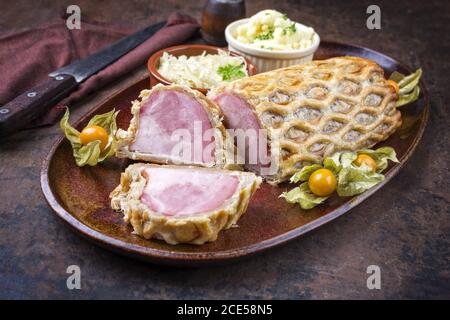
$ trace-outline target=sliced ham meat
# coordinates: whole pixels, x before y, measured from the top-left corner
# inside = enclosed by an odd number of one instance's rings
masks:
[[[255,131],[255,139],[248,138],[244,143],[244,148],[238,149],[245,163],[244,162],[246,168],[259,174],[261,173],[261,169],[270,167],[270,149],[268,145],[266,137],[261,130],[260,123],[251,107],[250,107],[246,101],[232,94],[226,93],[222,93],[214,98],[214,100],[220,107],[224,115],[224,124],[227,129],[233,129],[235,133],[235,142],[237,145],[237,140],[236,135],[243,133],[235,130],[240,129],[248,132]],[[255,154],[252,159],[251,154]]]
[[[180,170],[162,167],[147,167],[143,173],[146,178],[147,182],[140,200],[145,204],[153,211],[164,215],[171,216],[193,215],[213,210],[223,205],[235,192],[239,183],[239,178],[235,175],[226,175],[219,171],[210,171],[204,172],[193,169]]]
[[[259,130],[260,128],[259,122],[251,109],[246,102],[238,97],[231,94],[223,93],[214,99],[219,105],[225,115],[225,124],[227,128],[236,129],[245,129],[243,130],[252,129]]]
[[[212,125],[204,108],[198,101],[191,96],[183,92],[167,90],[153,92],[143,103],[140,109],[139,116],[139,121],[140,125],[135,139],[130,148],[131,151],[136,151],[142,153],[147,153],[162,157],[169,155],[175,150],[179,142],[172,138],[177,130],[184,129],[189,135],[189,139],[187,142],[191,148],[192,153],[187,155],[187,161],[194,161],[194,136],[195,138],[194,125],[196,120],[201,138],[205,132],[212,129]],[[214,141],[201,139],[200,144],[203,157],[196,160],[205,163],[212,163],[214,160]],[[208,152],[203,153],[208,147],[210,145]]]
[[[221,122],[221,113],[219,108],[202,94],[187,87],[175,85],[169,86],[157,85],[151,90],[143,90],[140,95],[141,101],[134,101],[132,108],[133,117],[127,131],[121,130],[117,132],[118,146],[117,156],[160,163],[189,164],[211,167],[224,167],[226,160],[226,132]]]
[[[189,166],[164,166],[139,163],[129,166],[122,175],[120,184],[110,195],[112,209],[123,211],[125,220],[133,226],[135,233],[147,239],[152,238],[161,239],[171,244],[183,243],[202,244],[206,242],[216,240],[220,230],[229,228],[234,225],[247,208],[251,197],[261,183],[261,178],[250,172],[233,171]]]

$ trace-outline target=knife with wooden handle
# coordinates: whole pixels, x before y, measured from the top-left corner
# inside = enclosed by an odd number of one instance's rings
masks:
[[[25,92],[6,104],[0,107],[0,135],[5,136],[24,127],[32,121],[42,115],[58,102],[69,95],[73,91],[77,88],[79,84],[94,74],[106,67],[152,36],[165,25],[164,21],[149,26],[131,35],[126,37],[99,51],[83,59],[59,69],[49,74],[48,80]]]

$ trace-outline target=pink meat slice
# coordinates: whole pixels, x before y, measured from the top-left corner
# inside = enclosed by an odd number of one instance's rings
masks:
[[[261,128],[258,120],[247,102],[236,96],[231,94],[223,93],[214,98],[214,100],[220,107],[224,115],[224,124],[227,129],[238,129],[247,130],[251,129],[258,132]],[[246,167],[253,171],[260,171],[260,168],[270,166],[270,162],[266,161],[262,162],[261,156],[258,156],[257,163],[249,163],[249,152],[251,149],[247,142],[245,145],[245,155]],[[258,141],[258,145],[267,147],[267,141],[264,137],[262,141]],[[270,157],[270,149],[263,151]]]
[[[232,175],[228,175],[221,172],[217,172],[188,168],[146,168],[144,172],[147,182],[140,200],[149,207],[152,211],[168,216],[172,216],[193,215],[210,211],[220,207],[235,193],[239,183],[239,177]]]
[[[134,143],[130,146],[131,151],[137,151],[141,153],[149,153],[159,156],[169,156],[173,154],[179,155],[173,150],[180,150],[181,141],[190,145],[191,154],[184,154],[184,158],[191,162],[197,162],[210,163],[214,162],[214,145],[213,136],[209,139],[203,136],[204,132],[212,128],[208,115],[201,104],[192,97],[179,91],[172,90],[161,90],[153,93],[144,103],[140,110],[139,119],[139,128]],[[178,140],[173,138],[176,129],[178,134]],[[198,129],[194,132],[194,125],[195,121]],[[200,151],[194,154],[196,150]]]

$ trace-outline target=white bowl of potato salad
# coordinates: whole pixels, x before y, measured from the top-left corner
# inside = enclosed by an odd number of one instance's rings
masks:
[[[296,64],[311,60],[320,43],[320,37],[312,28],[291,20],[284,14],[274,10],[263,10],[249,18],[238,20],[228,25],[225,31],[225,35],[229,46],[229,50],[237,52],[248,58],[256,67],[259,72],[263,72]]]

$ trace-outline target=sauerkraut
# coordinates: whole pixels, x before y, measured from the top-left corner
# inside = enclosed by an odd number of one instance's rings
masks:
[[[211,88],[224,81],[229,81],[246,76],[248,76],[245,58],[233,56],[222,50],[218,50],[218,54],[207,54],[204,51],[201,55],[188,57],[184,55],[176,57],[164,51],[159,63],[158,71],[162,76],[176,84],[189,86],[195,88]]]

